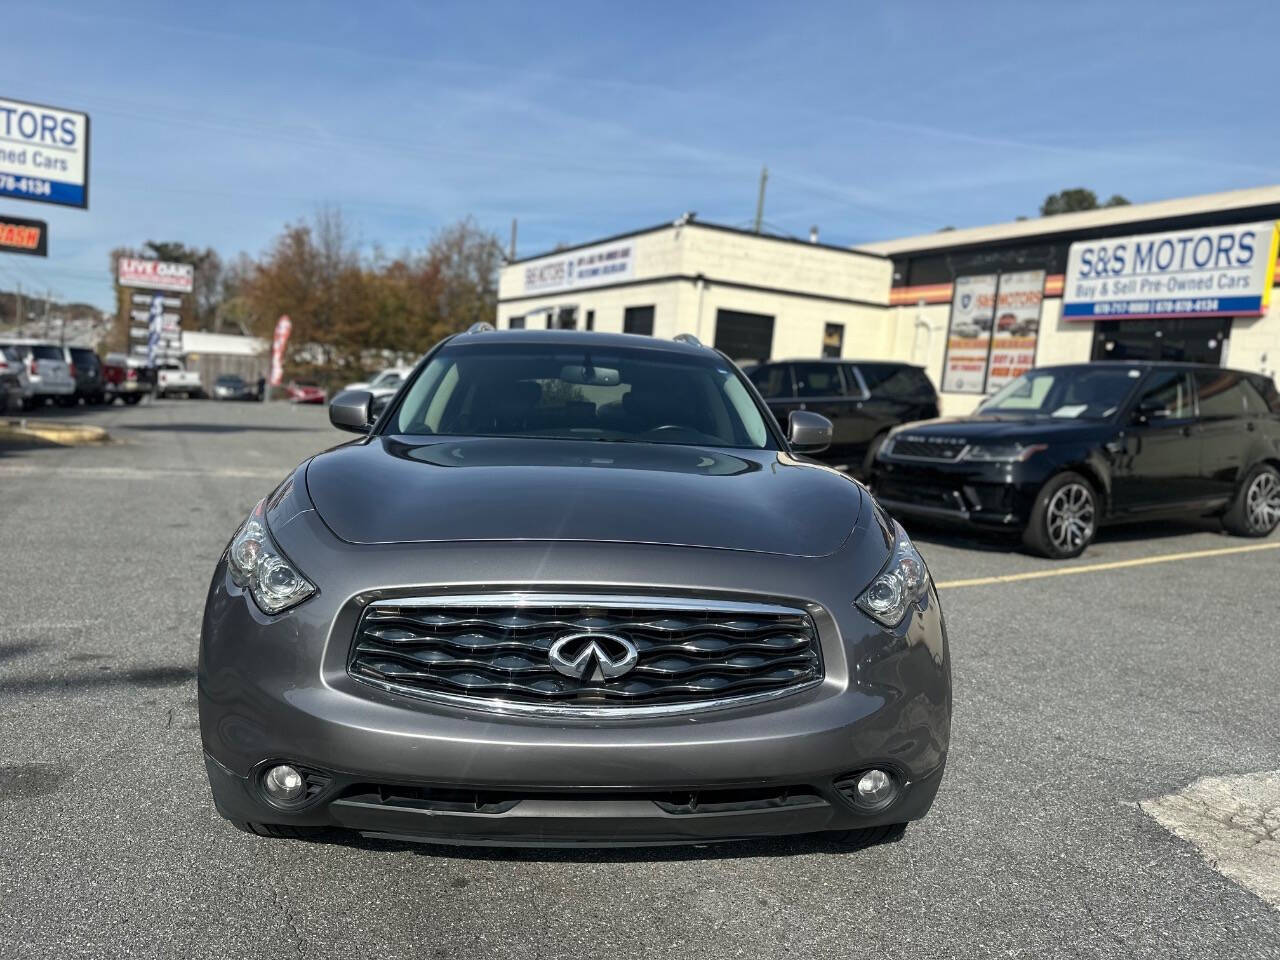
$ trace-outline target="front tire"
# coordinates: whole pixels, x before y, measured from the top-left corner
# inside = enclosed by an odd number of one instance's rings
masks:
[[[904,835],[908,824],[900,823],[867,828],[838,831],[828,831],[825,836],[844,851],[854,851],[881,844],[898,842]]]
[[[298,827],[285,825],[231,820],[232,825],[243,832],[262,837],[281,839],[308,839],[324,833],[324,828],[312,827]]]
[[[1099,513],[1097,495],[1089,481],[1078,473],[1065,472],[1050,479],[1041,490],[1035,501],[1028,524],[1023,533],[1023,544],[1030,552],[1052,559],[1069,559],[1080,555],[1093,540],[1096,533]]]
[[[1259,464],[1247,475],[1231,505],[1223,517],[1223,525],[1232,535],[1256,538],[1266,537],[1280,525],[1280,471],[1269,464]]]

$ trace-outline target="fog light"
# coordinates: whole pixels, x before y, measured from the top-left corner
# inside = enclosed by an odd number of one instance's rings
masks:
[[[306,790],[306,785],[302,774],[291,765],[282,764],[270,768],[263,778],[263,787],[268,796],[277,802],[290,803],[302,798]]]
[[[864,806],[875,807],[886,805],[894,796],[897,788],[891,775],[879,769],[872,769],[861,775],[856,784],[856,793],[857,801]]]

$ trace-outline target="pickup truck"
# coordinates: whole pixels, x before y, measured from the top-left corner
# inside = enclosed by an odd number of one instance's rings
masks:
[[[186,370],[180,363],[169,361],[157,365],[156,395],[161,398],[174,394],[181,394],[187,398],[203,398],[205,394],[199,373]]]
[[[130,405],[137,404],[144,395],[151,392],[154,382],[154,371],[146,367],[142,360],[119,353],[112,353],[105,357],[103,363],[103,379],[104,401],[109,405],[118,398],[123,402]]]

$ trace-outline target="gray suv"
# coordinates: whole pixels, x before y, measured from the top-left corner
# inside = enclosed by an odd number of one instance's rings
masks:
[[[200,721],[208,775],[217,811],[247,832],[290,837],[323,827],[435,842],[562,846],[700,842],[829,830],[856,846],[893,837],[932,806],[947,758],[951,708],[950,663],[943,619],[927,568],[901,528],[847,475],[797,457],[830,443],[830,424],[814,412],[794,411],[784,437],[751,384],[725,356],[692,341],[566,331],[494,331],[484,328],[445,340],[423,359],[391,404],[371,423],[368,391],[344,391],[330,405],[331,421],[361,437],[310,459],[261,501],[231,539],[213,574],[203,620],[199,670]]]

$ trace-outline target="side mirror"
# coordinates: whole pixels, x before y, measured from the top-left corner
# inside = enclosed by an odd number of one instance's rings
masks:
[[[371,426],[371,414],[372,394],[364,390],[346,390],[338,394],[329,404],[329,416],[331,424],[339,429],[367,435]]]
[[[790,413],[788,423],[788,438],[794,453],[815,454],[827,450],[831,444],[833,429],[832,422],[822,415],[806,411],[795,410]]]

